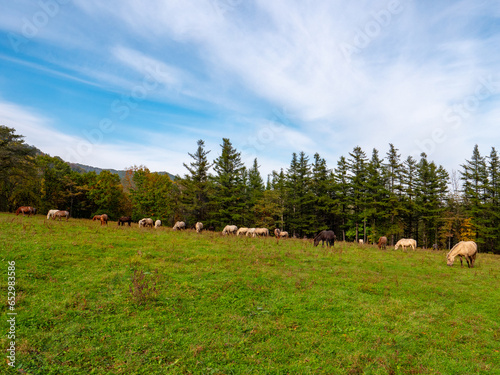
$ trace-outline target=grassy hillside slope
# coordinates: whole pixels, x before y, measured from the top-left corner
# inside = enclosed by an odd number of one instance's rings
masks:
[[[349,243],[336,243],[333,249],[313,247],[311,241],[287,239],[277,243],[275,239],[222,237],[219,233],[173,232],[170,228],[152,229],[119,227],[112,221],[106,228],[91,220],[47,221],[42,217],[17,217],[12,214],[0,214],[1,289],[4,301],[1,305],[2,326],[7,333],[7,262],[16,261],[16,367],[28,374],[436,374],[499,374],[499,346],[500,256],[478,254],[476,269],[461,268],[458,259],[453,267],[446,267],[445,251],[381,249],[367,245],[362,247]],[[0,346],[7,349],[10,341],[2,334]],[[0,374],[8,371],[5,358],[0,364]]]

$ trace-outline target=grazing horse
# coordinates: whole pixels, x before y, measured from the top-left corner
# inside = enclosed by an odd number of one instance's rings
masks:
[[[181,230],[186,228],[186,225],[184,221],[177,221],[173,227],[173,230]]]
[[[55,209],[52,209],[54,210],[49,210],[47,215],[47,219],[48,219],[52,218],[54,214],[59,210]]]
[[[256,237],[255,236],[255,234],[256,228],[248,228],[248,230],[246,232],[246,236]]]
[[[153,224],[154,224],[152,219],[150,218],[144,218],[139,221],[139,227],[149,227],[153,228]]]
[[[92,219],[92,221],[100,220],[99,221],[101,220],[101,215],[94,215]]]
[[[314,246],[317,247],[320,241],[322,242],[322,246],[323,248],[326,241],[327,247],[334,246],[334,241],[336,237],[333,231],[329,230],[324,230],[314,237]]]
[[[384,250],[386,249],[387,241],[387,237],[383,236],[379,238],[378,243],[378,248],[380,249],[384,249]]]
[[[363,245],[364,244],[364,240],[363,239],[359,239],[358,241],[360,245]]]
[[[203,223],[199,222],[198,221],[195,225],[196,232],[199,233],[202,231],[203,227]]]
[[[289,235],[287,231],[281,231],[280,233],[280,237],[282,238],[286,238],[290,236]]]
[[[412,247],[413,250],[415,250],[416,246],[416,241],[413,239],[401,239],[396,243],[395,248],[396,251],[399,247],[401,247],[403,248],[404,251],[406,248],[407,247]]]
[[[130,216],[123,216],[118,219],[118,226],[122,225],[123,227],[125,223],[129,223],[128,224],[130,227],[131,225],[132,220]]]
[[[226,225],[223,230],[222,233],[222,235],[232,234],[236,234],[238,229],[239,228],[235,225]],[[247,234],[248,236],[248,231]]]
[[[30,206],[20,206],[16,211],[16,216],[22,213],[24,217],[26,213],[29,216],[33,214],[34,216],[36,213],[36,209]]]
[[[53,220],[56,220],[54,219],[59,218],[59,222],[60,221],[62,217],[66,217],[66,221],[70,220],[69,219],[70,213],[67,211],[62,211],[58,210],[60,211],[55,212],[53,216]]]
[[[460,257],[461,268],[462,266],[463,268],[462,257],[464,257],[467,263],[469,268],[473,268],[475,261],[477,253],[477,244],[473,241],[461,241],[454,246],[447,255],[447,265],[452,266],[456,256]]]
[[[266,237],[269,236],[269,230],[266,228],[256,228],[254,234],[255,232],[255,236],[262,236]]]
[[[236,235],[238,236],[242,235],[246,235],[247,232],[249,228],[243,227],[238,229]]]
[[[158,228],[162,226],[162,224],[161,219],[160,221],[159,219],[155,221],[155,228]]]
[[[107,225],[107,223],[109,219],[109,218],[107,214],[103,214],[100,216],[101,226],[103,225]]]

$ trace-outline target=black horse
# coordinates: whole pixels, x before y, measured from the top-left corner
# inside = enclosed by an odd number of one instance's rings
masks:
[[[127,222],[130,227],[131,225],[132,220],[130,216],[123,216],[118,219],[118,226],[122,225],[123,226]]]
[[[323,248],[326,241],[327,247],[334,246],[334,242],[336,237],[333,231],[329,230],[324,230],[317,234],[314,238],[314,246],[318,246],[318,245],[321,240],[322,244]]]

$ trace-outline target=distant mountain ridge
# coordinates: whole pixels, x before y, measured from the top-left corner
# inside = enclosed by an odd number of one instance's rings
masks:
[[[72,170],[81,173],[92,172],[92,171],[98,174],[103,171],[105,170],[110,172],[114,174],[118,174],[121,180],[122,179],[124,178],[126,174],[126,170],[105,169],[97,167],[90,166],[78,163],[72,163],[68,162]],[[175,176],[169,173],[164,171],[159,171],[161,172],[154,172],[162,175],[167,174],[173,182],[175,178]]]

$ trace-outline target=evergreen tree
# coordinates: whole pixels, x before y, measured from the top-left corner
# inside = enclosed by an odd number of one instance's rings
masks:
[[[311,189],[311,166],[309,163],[309,159],[304,152],[300,152],[299,157],[293,152],[291,164],[287,174],[286,184],[288,200],[288,223],[293,235],[300,237],[313,235],[316,231],[315,227],[314,208],[313,204],[315,199]]]
[[[390,227],[389,231],[390,235],[390,244],[394,246],[395,240],[395,235],[401,236],[402,227],[401,222],[399,222],[397,218],[401,215],[403,209],[402,204],[403,195],[402,178],[402,165],[400,159],[400,155],[394,145],[390,144],[390,148],[386,155],[387,155],[387,162],[384,166],[386,177],[388,196],[387,205],[390,217]]]
[[[229,139],[223,138],[221,155],[214,161],[214,169],[217,174],[213,177],[214,185],[214,193],[211,198],[213,205],[213,217],[218,226],[222,227],[229,224],[240,225],[244,219],[246,203],[245,200],[245,192],[246,188],[243,177],[246,169],[241,160],[241,153],[234,149]]]
[[[412,156],[408,156],[401,168],[401,181],[404,198],[401,201],[401,216],[403,220],[404,232],[404,237],[413,238],[417,236],[418,219],[416,199],[417,191],[417,161]]]
[[[485,244],[485,234],[489,219],[486,215],[485,208],[484,210],[488,195],[488,173],[485,159],[480,153],[478,146],[475,145],[471,159],[466,161],[462,166],[463,170],[461,173],[463,184],[463,190],[466,212],[471,221],[476,237],[476,242],[480,245]]]
[[[334,228],[334,220],[333,216],[335,208],[334,203],[333,175],[331,170],[328,169],[325,159],[321,158],[317,152],[314,156],[314,162],[312,166],[312,178],[311,191],[314,196],[314,200],[313,204],[314,208],[314,216],[316,221],[315,225],[318,231]]]
[[[487,198],[485,209],[485,214],[488,219],[485,229],[485,251],[500,252],[500,203],[500,162],[498,154],[495,148],[492,149],[488,158],[487,171],[488,175]]]
[[[3,211],[15,210],[18,206],[38,206],[40,202],[40,196],[34,157],[36,153],[35,149],[24,142],[23,136],[15,134],[15,129],[0,125],[0,210]]]
[[[438,242],[438,230],[441,223],[440,218],[443,213],[445,208],[444,201],[447,190],[448,174],[441,166],[437,167],[434,162],[429,162],[425,153],[422,153],[420,162],[417,167],[417,190],[416,203],[417,210],[421,224],[420,233],[420,238],[416,240],[419,244],[419,239],[422,247],[427,248]]]
[[[206,157],[211,151],[205,151],[205,147],[203,139],[197,142],[198,147],[195,154],[187,153],[193,160],[189,165],[182,163],[189,173],[180,181],[180,188],[182,192],[182,199],[186,214],[186,220],[194,222],[200,221],[205,223],[208,218],[209,210],[210,180],[209,170],[211,165]]]
[[[387,222],[389,218],[385,205],[388,195],[385,184],[385,179],[383,167],[383,160],[379,158],[378,150],[374,149],[373,148],[372,157],[367,166],[366,195],[368,197],[367,206],[367,217],[369,221],[370,229],[370,237],[367,241],[374,243],[380,236],[385,235],[387,228]]]
[[[350,154],[349,152],[350,158],[346,161],[349,169],[349,176],[350,198],[349,203],[353,210],[352,223],[355,228],[355,241],[357,242],[360,236],[360,228],[363,228],[361,237],[364,239],[365,235],[367,216],[367,204],[368,198],[366,194],[367,166],[368,160],[363,150],[357,145]]]
[[[286,215],[286,209],[288,198],[288,192],[286,186],[286,177],[282,168],[279,173],[273,170],[272,177],[270,184],[270,190],[276,193],[274,196],[277,200],[277,212],[279,215],[276,221],[275,226],[277,228],[291,232],[292,232],[288,223],[288,218]]]
[[[344,156],[341,156],[334,171],[334,189],[336,192],[336,200],[337,210],[339,218],[339,224],[340,230],[342,234],[342,240],[345,241],[346,239],[346,233],[349,228],[348,226],[350,215],[349,200],[350,190],[349,185],[348,166],[347,161]]]
[[[254,161],[252,167],[248,170],[247,181],[247,205],[246,210],[248,214],[248,220],[247,218],[248,225],[254,225],[255,221],[264,222],[268,222],[261,217],[260,218],[258,212],[252,209],[258,201],[263,198],[265,188],[264,183],[259,171],[259,166],[256,158]]]

